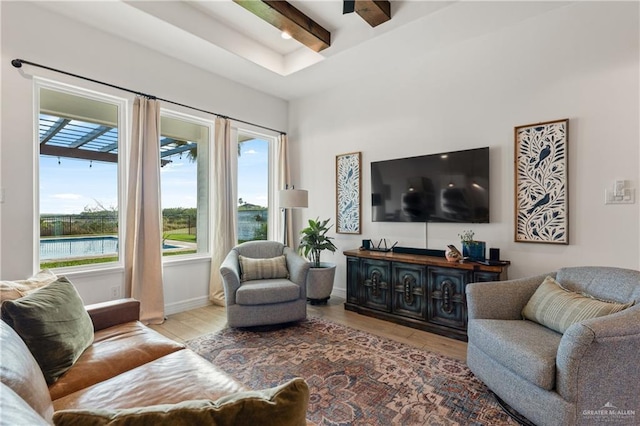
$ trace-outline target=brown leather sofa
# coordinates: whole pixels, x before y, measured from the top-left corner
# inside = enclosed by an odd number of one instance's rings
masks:
[[[163,336],[139,322],[139,303],[131,298],[94,305],[86,307],[94,324],[94,342],[64,375],[48,387],[37,364],[23,341],[6,323],[2,322],[0,338],[1,361],[0,372],[0,424],[33,424],[40,419],[42,424],[51,424],[54,411],[65,409],[105,409],[109,410],[165,404],[173,404],[190,400],[215,400],[223,396],[246,390],[244,386],[181,344]]]

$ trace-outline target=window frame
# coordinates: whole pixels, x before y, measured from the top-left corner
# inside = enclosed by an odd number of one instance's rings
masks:
[[[267,240],[276,241],[280,241],[276,236],[282,234],[280,224],[275,206],[275,199],[278,189],[276,185],[277,180],[275,175],[277,158],[275,158],[276,152],[277,135],[266,133],[252,126],[233,126],[236,132],[234,140],[237,145],[241,135],[248,135],[258,139],[265,140],[268,144],[268,179],[267,210],[268,214],[267,227]],[[236,207],[236,218],[238,212]],[[238,181],[238,175],[235,180]],[[237,174],[237,166],[236,168],[236,176]],[[235,191],[238,192],[238,187]]]
[[[213,179],[214,175],[213,164],[213,151],[215,124],[214,120],[183,113],[172,109],[160,107],[160,117],[166,117],[178,120],[182,120],[193,124],[202,126],[207,128],[209,133],[208,140],[207,159],[208,169],[206,174],[208,181],[207,187],[208,187],[207,195],[209,208],[207,214],[206,226],[207,240],[206,251],[180,255],[166,256],[162,256],[162,264],[178,263],[189,260],[205,258],[210,259],[213,245],[212,231],[213,225],[211,204],[213,199]],[[159,211],[162,215],[162,206]],[[160,182],[160,189],[162,186],[162,182]],[[161,128],[159,133],[162,134]]]
[[[129,114],[131,99],[113,95],[41,77],[33,77],[33,84],[33,166],[33,204],[34,208],[33,223],[33,266],[35,271],[40,270],[40,214],[40,146],[39,125],[41,89],[46,89],[109,104],[115,105],[118,109],[118,160],[117,164],[118,218],[118,241],[125,241],[124,220],[126,216],[126,187],[128,168],[129,138],[130,129]],[[58,274],[115,269],[120,270],[124,269],[124,244],[118,244],[118,261],[111,262],[52,268]]]

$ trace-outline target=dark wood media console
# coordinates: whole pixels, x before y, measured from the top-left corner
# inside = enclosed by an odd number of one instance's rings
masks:
[[[509,261],[502,265],[485,265],[473,262],[455,263],[440,257],[364,250],[349,250],[342,253],[347,257],[347,297],[344,309],[366,315],[435,333],[460,340],[467,341],[467,314],[465,288],[467,283],[506,280]]]

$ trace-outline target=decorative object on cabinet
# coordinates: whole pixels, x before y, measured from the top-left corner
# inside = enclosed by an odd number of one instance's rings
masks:
[[[347,234],[361,234],[361,153],[358,152],[336,155],[336,215],[337,221],[336,232]]]
[[[563,119],[515,127],[515,242],[533,242],[563,244],[569,244],[568,231],[568,119]]]
[[[316,220],[309,219],[307,227],[301,230],[301,238],[298,249],[303,256],[310,260],[311,264],[306,280],[307,300],[314,304],[323,304],[329,299],[333,288],[336,265],[331,263],[321,262],[320,257],[322,250],[328,250],[334,253],[337,249],[331,240],[334,238],[326,235],[332,225],[327,226],[330,219],[320,221],[318,217]]]
[[[471,230],[465,230],[458,236],[461,238],[461,242],[463,251],[462,254],[464,258],[474,261],[484,261],[486,257],[485,258],[486,248],[486,243],[483,241],[479,241],[474,239],[475,232]]]
[[[446,250],[445,253],[445,258],[450,262],[456,262],[460,261],[463,257],[459,250],[453,245],[448,245]]]
[[[461,340],[466,340],[467,315],[465,293],[466,284],[474,282],[497,281],[506,279],[509,262],[499,265],[489,265],[472,262],[458,263],[449,262],[443,257],[391,252],[387,253],[358,250],[348,250],[343,253],[347,258],[347,296],[344,309]]]
[[[490,255],[490,261],[500,261],[500,249],[498,248],[491,248],[489,249]]]

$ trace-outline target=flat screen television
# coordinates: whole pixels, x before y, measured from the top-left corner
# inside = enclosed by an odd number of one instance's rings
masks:
[[[489,147],[373,162],[371,164],[371,189],[372,221],[377,222],[440,222],[489,223]]]

